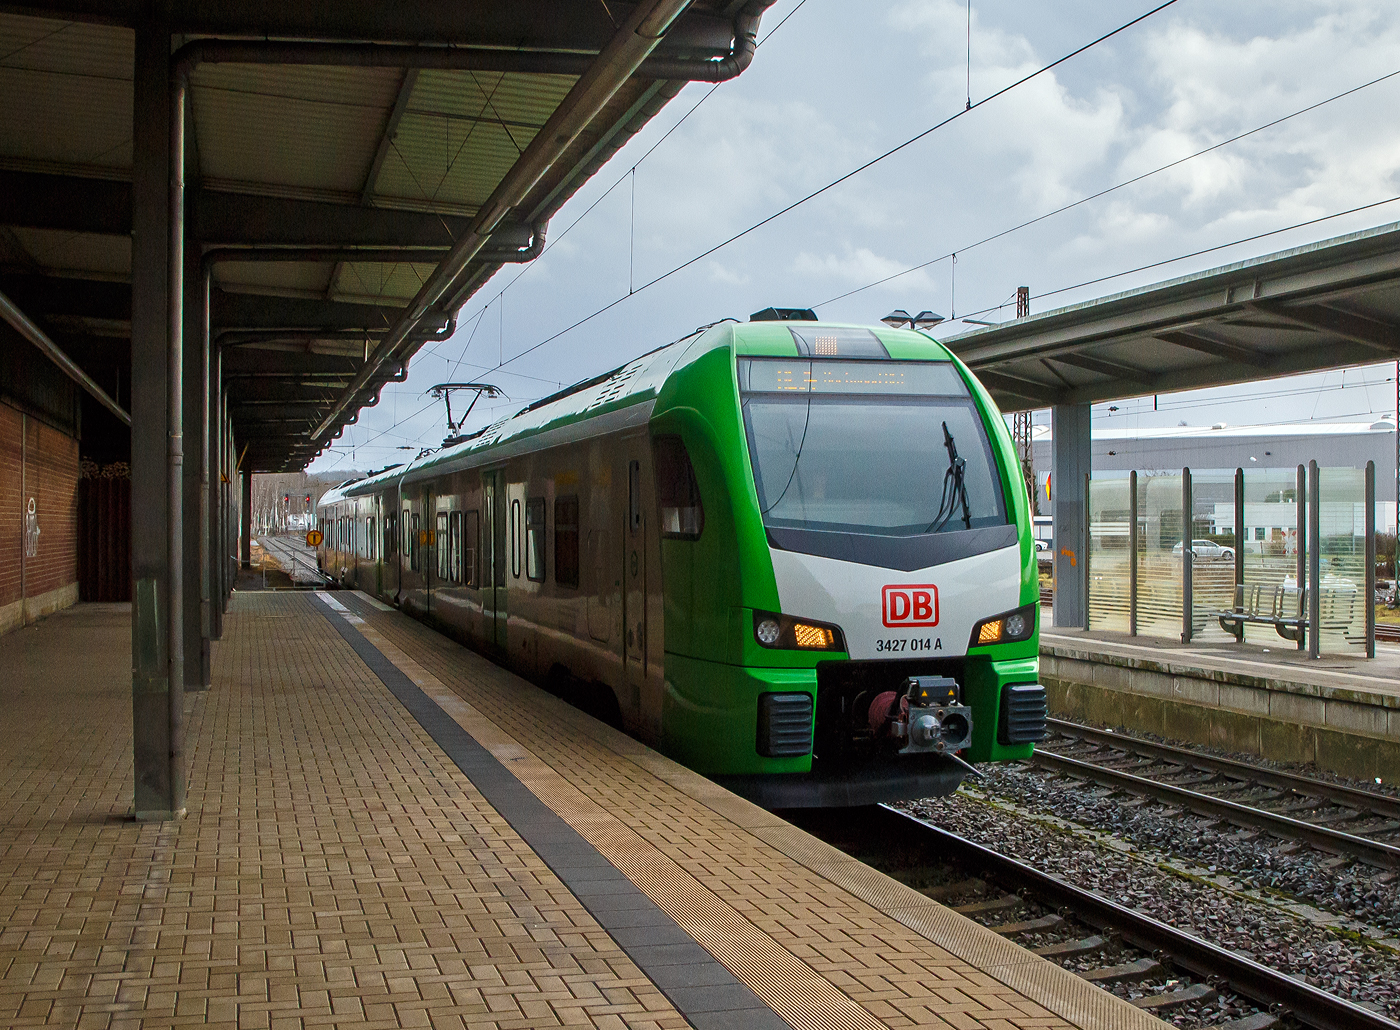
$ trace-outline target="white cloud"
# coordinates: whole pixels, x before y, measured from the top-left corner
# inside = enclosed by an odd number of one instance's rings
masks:
[[[461,370],[507,385],[515,407],[564,383],[612,367],[699,324],[773,304],[816,303],[958,249],[957,306],[964,313],[1000,304],[1023,283],[1039,294],[1400,193],[1400,77],[980,247],[964,249],[1002,230],[1400,67],[1400,20],[1375,0],[1283,0],[1267,5],[1178,4],[983,107],[497,372],[489,368],[627,294],[629,275],[640,285],[963,108],[967,91],[967,9],[963,0],[888,0],[882,4],[808,3],[761,50],[743,77],[723,85],[638,168],[635,185],[624,181],[561,241],[557,237],[710,88],[691,84],[553,218],[550,254],[507,293],[503,328],[492,308]],[[1123,0],[1051,4],[1003,0],[973,4],[971,91],[981,98],[1142,12],[1143,5]],[[408,383],[393,386],[355,429],[360,465],[393,459],[402,436],[434,444],[441,425],[435,408],[367,446],[362,442],[422,405],[422,393],[459,353],[473,314],[519,271],[512,266],[469,301],[459,338],[440,347],[442,360],[418,358]],[[1037,301],[1035,311],[1400,218],[1400,204]],[[872,322],[892,306],[949,311],[951,282],[946,261],[824,307],[823,316]],[[793,8],[797,0],[781,0],[764,18],[765,33]],[[473,426],[506,413],[474,411]]]

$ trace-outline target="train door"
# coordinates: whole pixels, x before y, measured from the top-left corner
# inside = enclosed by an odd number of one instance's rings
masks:
[[[510,606],[516,627],[511,639],[510,661],[518,671],[527,676],[534,676],[538,643],[538,633],[533,620],[538,617],[537,598],[530,589],[530,568],[527,553],[527,517],[528,511],[527,482],[515,482],[506,484],[509,569],[509,586],[515,597]]]
[[[425,487],[422,493],[420,506],[422,513],[420,536],[422,551],[420,559],[420,570],[423,593],[423,607],[425,612],[432,612],[432,591],[437,585],[435,581],[437,544],[436,534],[434,526],[434,498],[429,487]]]
[[[399,573],[400,545],[399,515],[396,498],[393,494],[386,494],[380,496],[380,510],[382,522],[382,549],[380,596],[396,602],[400,579]]]
[[[483,637],[489,643],[504,649],[507,642],[507,611],[506,498],[502,471],[483,472],[482,481],[483,509],[481,527],[481,584],[483,616]]]
[[[625,450],[629,457],[627,469],[627,522],[624,529],[623,610],[626,698],[635,705],[631,714],[637,718],[645,734],[659,734],[661,723],[661,692],[648,689],[647,664],[647,534],[649,530],[640,450],[646,443],[645,437],[630,442]]]
[[[615,587],[620,585],[614,572],[615,567],[610,544],[611,535],[607,529],[602,527],[588,531],[586,553],[592,584],[587,597],[587,622],[590,635],[594,640],[606,644],[611,640],[611,631],[613,619],[611,598]]]

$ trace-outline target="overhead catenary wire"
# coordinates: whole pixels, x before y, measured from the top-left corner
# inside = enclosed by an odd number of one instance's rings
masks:
[[[715,83],[694,104],[583,212],[561,232],[550,240],[540,256],[546,254],[624,181],[631,177],[633,184],[633,220],[635,225],[635,169],[656,151],[715,91],[721,83]],[[476,319],[472,332],[452,368],[452,375],[463,361],[467,349],[486,312],[492,304],[501,303],[498,346],[503,349],[503,310],[505,293],[538,262],[533,262],[526,265],[472,317]],[[778,32],[794,14],[804,6],[807,0],[801,0],[756,44],[756,48],[762,46]],[[404,419],[395,421],[389,428],[359,445],[363,448],[382,435],[395,435],[391,431],[425,411],[426,406]],[[494,366],[478,365],[474,366],[486,372],[501,370],[509,362],[503,361],[503,352],[498,355],[498,364]],[[544,382],[558,382],[507,370],[506,374]],[[441,356],[438,348],[434,348],[427,353],[437,356]],[[424,433],[419,435],[414,442],[421,442]]]
[[[1140,272],[1149,270],[1180,261],[1292,231],[1391,204],[1400,201],[1400,194],[1389,198],[1357,206],[1338,212],[1299,222],[1280,228],[1240,238],[1230,242],[1196,250],[1170,258],[1138,266],[1134,268],[1087,280],[1080,283],[1033,295],[1037,299],[1056,295]]]
[[[970,105],[944,118],[927,128],[721,241],[713,245],[637,287],[633,292],[621,296],[502,362],[501,367],[525,356],[598,317],[632,297],[662,282],[846,182],[972,112],[1028,83],[1175,4],[1179,0],[1165,0],[1153,8],[1044,65]]]
[[[1400,194],[1386,199],[1373,202],[1275,229],[1149,263],[1041,293],[1031,295],[1031,299],[1040,299],[1079,289],[1206,254],[1322,223],[1380,207],[1400,201]],[[966,313],[964,319],[1000,310],[1008,305],[1003,302]]]
[[[949,259],[956,253],[964,253],[987,244],[1125,188],[1303,115],[1400,75],[1398,69],[1339,93],[1206,147],[1026,220],[984,238],[886,276],[813,305],[817,309],[885,284],[903,276]],[[988,308],[973,314],[982,314],[1004,307],[1005,303],[995,308]]]
[[[560,233],[552,235],[539,257],[545,256],[574,228],[590,214],[625,181],[632,177],[635,203],[635,171],[644,162],[706,102],[723,83],[718,82],[711,85],[692,106],[653,143],[647,150]],[[804,6],[807,0],[800,1],[769,31],[755,45],[755,49],[760,48],[778,32],[794,14]],[[487,302],[488,306],[503,295],[538,264],[537,260],[524,265],[508,283]]]

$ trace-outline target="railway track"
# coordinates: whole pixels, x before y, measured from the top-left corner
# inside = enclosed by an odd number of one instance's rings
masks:
[[[1233,952],[895,809],[881,806],[833,813],[818,810],[788,814],[804,828],[1011,939],[1105,988],[1128,983],[1142,986],[1144,995],[1129,1003],[1166,1018],[1188,1006],[1216,1006],[1224,995],[1246,999],[1259,1010],[1242,1018],[1211,1022],[1208,1012],[1197,1023],[1223,1030],[1260,1030],[1292,1024],[1322,1030],[1397,1030],[1399,1023]],[[951,863],[959,874],[929,887],[930,869]],[[867,854],[878,845],[879,855]]]
[[[329,578],[317,567],[314,556],[298,547],[284,538],[269,536],[259,538],[260,545],[284,565],[289,562],[295,567],[285,569],[295,582],[297,577],[294,573],[298,570],[304,570],[305,574],[316,577],[319,582],[329,582]]]
[[[1377,641],[1394,642],[1400,642],[1400,625],[1387,624],[1378,622],[1375,628],[1376,637]]]
[[[1045,770],[1176,805],[1202,816],[1261,831],[1387,870],[1400,870],[1400,799],[1309,777],[1265,768],[1051,718],[1046,724],[1068,747],[1059,747],[1054,739],[1037,748],[1032,763]]]

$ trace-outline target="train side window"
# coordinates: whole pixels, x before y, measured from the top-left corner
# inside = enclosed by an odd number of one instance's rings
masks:
[[[451,547],[451,542],[448,531],[448,514],[444,512],[438,512],[436,518],[436,533],[434,542],[437,556],[437,574],[440,580],[446,581],[450,579]]]
[[[410,528],[409,547],[410,569],[414,571],[419,571],[420,517],[418,513],[411,513],[409,523]]]
[[[450,528],[448,536],[449,561],[448,568],[448,578],[455,583],[460,583],[462,579],[462,511],[453,511],[450,516]]]
[[[535,497],[526,502],[525,525],[526,574],[531,581],[543,582],[546,575],[546,503],[544,497]]]
[[[554,533],[555,545],[555,580],[558,586],[577,589],[579,585],[579,499],[576,494],[556,498],[554,506],[555,529]]]
[[[678,435],[660,435],[653,440],[657,497],[660,520],[660,529],[663,537],[692,540],[700,538],[704,524],[703,505],[693,467],[683,442]]]
[[[474,509],[463,513],[462,548],[460,552],[462,581],[468,586],[474,588],[480,587],[477,560],[479,541],[479,512]]]
[[[397,534],[397,514],[391,511],[386,516],[384,527],[384,554],[387,559],[396,554]]]
[[[631,533],[635,534],[642,528],[641,485],[640,461],[631,461],[629,465],[629,524]]]
[[[401,523],[402,541],[401,554],[406,558],[411,557],[413,549],[412,538],[417,535],[414,533],[409,510],[404,508]]]
[[[375,520],[373,516],[368,516],[365,521],[365,549],[367,559],[374,560],[376,556],[375,553],[376,537],[375,530]]]
[[[512,574],[514,578],[519,578],[521,571],[520,547],[521,539],[521,507],[519,499],[512,499],[511,504],[510,540]]]

